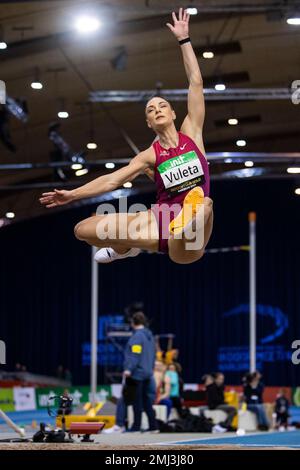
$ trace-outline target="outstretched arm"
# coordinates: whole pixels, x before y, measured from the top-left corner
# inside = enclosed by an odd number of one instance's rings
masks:
[[[81,199],[95,196],[112,191],[123,185],[125,182],[134,180],[138,175],[142,173],[153,164],[152,159],[155,157],[151,154],[154,152],[150,148],[140,153],[135,157],[131,161],[128,165],[110,174],[101,176],[90,182],[82,186],[70,191],[62,190],[54,190],[53,192],[43,193],[40,202],[48,208],[50,208],[62,205]]]
[[[188,113],[181,129],[193,138],[195,138],[201,134],[204,122],[205,112],[205,106],[203,90],[203,81],[198,62],[190,41],[181,45],[181,50],[186,74],[189,82],[188,103]],[[179,9],[178,20],[174,12],[172,13],[173,21],[173,25],[169,23],[167,25],[179,42],[180,41],[189,38],[189,14],[181,8]]]

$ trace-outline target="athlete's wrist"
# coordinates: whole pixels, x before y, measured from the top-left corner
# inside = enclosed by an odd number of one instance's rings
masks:
[[[74,189],[70,191],[70,195],[72,199],[72,201],[74,201],[80,199],[80,197],[78,193],[78,189],[80,188],[75,188],[77,189]]]
[[[191,40],[189,36],[185,36],[183,37],[179,37],[178,40],[180,46],[184,44],[192,42],[191,41]]]

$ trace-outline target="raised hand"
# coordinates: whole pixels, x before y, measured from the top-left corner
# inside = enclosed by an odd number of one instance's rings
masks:
[[[172,12],[172,16],[174,24],[172,25],[171,23],[167,23],[168,28],[171,30],[175,37],[179,40],[185,39],[189,37],[189,21],[190,15],[182,8],[180,8],[179,11],[178,16],[178,20],[175,13],[176,12]]]
[[[56,189],[52,192],[43,193],[40,199],[39,200],[41,204],[47,206],[45,207],[49,208],[55,207],[67,204],[73,201],[74,200],[74,196],[72,191],[64,190],[58,190]]]

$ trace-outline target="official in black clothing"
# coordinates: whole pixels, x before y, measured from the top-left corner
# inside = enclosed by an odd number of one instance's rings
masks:
[[[236,408],[225,403],[224,396],[224,375],[218,371],[217,373],[210,375],[206,376],[206,382],[205,380],[207,399],[207,403],[210,410],[222,410],[227,414],[227,418],[222,422],[218,424],[226,429],[230,429],[232,426],[232,422],[237,413]]]

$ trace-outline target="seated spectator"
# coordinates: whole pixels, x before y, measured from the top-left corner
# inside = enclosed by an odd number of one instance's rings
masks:
[[[171,386],[170,377],[165,375],[166,371],[166,365],[161,361],[156,360],[154,370],[154,378],[156,385],[156,397],[155,404],[159,404],[167,406],[167,418],[169,417],[173,405],[172,401],[170,397],[171,390]]]
[[[167,370],[165,374],[165,377],[170,379],[170,398],[172,402],[172,405],[177,411],[180,418],[182,415],[182,403],[180,395],[180,381],[178,372],[177,372],[175,364],[172,364],[172,363],[167,366]]]
[[[269,425],[263,403],[263,394],[264,386],[261,380],[261,375],[258,371],[251,373],[247,374],[244,380],[244,400],[247,405],[247,409],[255,414],[257,418],[258,422],[258,429],[264,431],[269,430]]]
[[[285,430],[288,426],[289,410],[290,404],[286,396],[286,392],[285,389],[281,389],[278,394],[277,397],[275,404],[274,411],[276,415],[276,428],[280,430]]]
[[[205,376],[205,382],[208,408],[211,410],[222,410],[227,414],[227,418],[217,426],[215,428],[215,432],[224,432],[228,430],[232,430],[232,422],[234,418],[237,414],[236,408],[225,403],[224,394],[224,375],[219,372]]]

